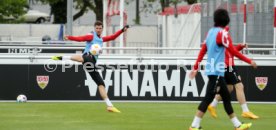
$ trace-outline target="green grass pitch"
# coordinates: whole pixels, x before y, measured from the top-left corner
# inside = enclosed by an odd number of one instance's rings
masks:
[[[114,103],[115,106],[123,112],[120,114],[107,112],[104,103],[86,102],[74,103],[52,103],[42,103],[32,102],[24,103],[0,102],[0,130],[188,130],[193,118],[198,104],[186,103],[135,103],[131,102],[119,103]],[[234,104],[234,109],[240,120],[244,122],[252,122],[253,126],[250,130],[276,130],[276,104],[249,104],[249,108],[256,114],[260,116],[260,119],[256,120],[245,119],[241,117],[241,109],[238,104]],[[216,119],[211,118],[208,112],[206,114],[201,124],[204,130],[234,130],[233,126],[224,111],[222,104],[219,104],[217,111],[219,117]]]

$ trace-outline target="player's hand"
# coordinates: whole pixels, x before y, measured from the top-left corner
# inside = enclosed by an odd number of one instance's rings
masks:
[[[129,25],[125,25],[122,29],[123,32],[126,32],[129,27]]]
[[[257,66],[256,62],[252,60],[251,65],[255,70],[257,67]]]
[[[241,43],[241,47],[246,48],[248,48],[248,45],[245,43]]]
[[[66,34],[66,37],[65,35],[63,39],[66,41],[68,40],[68,36]]]
[[[189,75],[190,80],[194,79],[197,74],[198,71],[196,70],[192,70]]]

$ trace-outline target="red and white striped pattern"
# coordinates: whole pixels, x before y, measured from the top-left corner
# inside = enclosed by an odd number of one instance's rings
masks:
[[[247,15],[247,0],[244,0],[244,6],[243,10],[244,14],[244,24],[243,37],[243,43],[246,43],[246,29]]]
[[[109,35],[110,34],[108,30],[110,30],[107,28],[111,26],[111,18],[112,16],[116,16],[120,15],[120,1],[122,0],[108,0],[107,5],[107,11],[105,15],[106,19],[106,35]],[[123,25],[126,25],[127,23],[127,14],[125,10],[123,12]],[[123,36],[123,46],[127,46],[125,45],[126,43],[126,33],[124,33]],[[106,44],[108,48],[110,45],[109,43]]]

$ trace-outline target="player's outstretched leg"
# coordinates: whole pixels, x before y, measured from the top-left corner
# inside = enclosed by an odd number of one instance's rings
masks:
[[[108,112],[120,113],[122,112],[115,107],[113,106],[108,106],[107,109]]]
[[[80,62],[82,63],[84,60],[82,56],[83,55],[75,55],[71,56],[52,56],[51,59],[54,60],[70,60]]]
[[[121,113],[121,111],[120,111],[115,107],[113,105],[109,99],[107,95],[107,93],[104,86],[103,85],[99,85],[99,91],[101,96],[105,102],[107,106],[107,110],[108,112]]]

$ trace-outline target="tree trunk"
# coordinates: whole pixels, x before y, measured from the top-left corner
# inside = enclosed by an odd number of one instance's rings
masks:
[[[50,3],[51,9],[51,14],[55,15],[54,16],[54,22],[52,23],[58,23],[58,24],[62,23],[63,24],[67,22],[67,0],[61,0],[55,3],[51,4]]]
[[[140,24],[140,15],[139,4],[139,0],[136,0],[136,19],[134,20],[135,22],[135,24]]]
[[[197,0],[186,0],[189,5],[196,3],[197,3]]]
[[[169,7],[169,5],[170,1],[168,0],[160,0],[162,11],[163,12],[165,11],[163,10],[167,7]]]
[[[87,0],[83,0],[82,9],[81,7],[80,11],[73,16],[73,20],[75,20],[82,16],[85,12],[87,7],[90,6],[92,6],[90,2]]]
[[[96,20],[103,21],[103,4],[102,0],[95,0],[95,3],[96,7],[94,11],[96,16]]]

